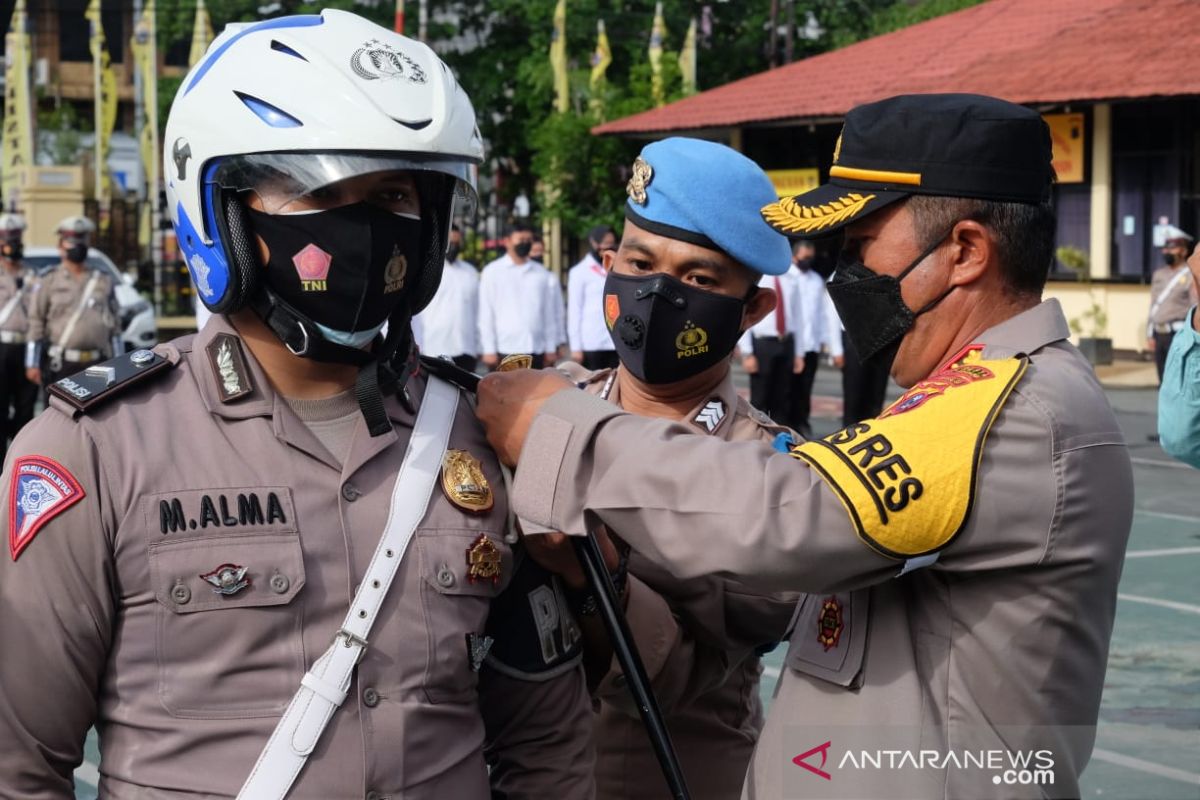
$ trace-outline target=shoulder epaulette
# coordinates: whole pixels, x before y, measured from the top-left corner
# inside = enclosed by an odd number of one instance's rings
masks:
[[[174,365],[173,361],[150,350],[140,349],[90,366],[79,372],[54,382],[47,388],[50,394],[64,401],[82,413],[87,413],[99,405],[136,385],[143,383],[153,375],[170,370]]]

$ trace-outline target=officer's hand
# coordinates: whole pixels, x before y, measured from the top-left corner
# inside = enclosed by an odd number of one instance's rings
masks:
[[[793,364],[793,374],[802,374],[805,369],[805,360],[804,356],[795,356]]]
[[[558,357],[557,351],[547,351],[544,355],[544,367],[552,367],[557,363]]]
[[[499,364],[499,358],[498,354],[492,353],[486,353],[481,356],[481,363],[490,369],[494,369]]]
[[[1151,353],[1155,352],[1156,346],[1156,341],[1152,338],[1148,338],[1146,341],[1146,350]]]
[[[845,361],[844,356],[840,355],[835,355],[837,356],[832,356],[832,363],[834,367],[838,369],[843,369]]]
[[[28,381],[40,386],[42,381],[41,372],[39,368],[35,367],[30,367],[25,370],[25,374]]]
[[[515,465],[534,418],[546,401],[554,394],[574,387],[567,377],[554,369],[536,370],[519,369],[508,372],[491,372],[482,379],[478,388],[477,416],[485,427],[488,440],[502,462],[511,466]]]
[[[587,585],[586,576],[575,554],[575,550],[570,537],[562,533],[549,533],[532,536],[522,536],[522,540],[527,551],[534,561],[551,572],[560,576],[569,589],[579,591],[585,589]],[[603,526],[598,526],[594,533],[599,544],[610,574],[618,568],[620,557],[617,549]]]
[[[742,361],[742,365],[745,372],[752,375],[757,373],[759,369],[757,360],[754,355],[746,355]]]
[[[583,351],[571,351],[571,358],[574,362],[582,364],[584,359],[584,355]]]

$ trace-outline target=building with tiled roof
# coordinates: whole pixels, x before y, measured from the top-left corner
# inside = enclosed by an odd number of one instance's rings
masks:
[[[1196,234],[1200,229],[1200,73],[1193,56],[1200,44],[1200,0],[991,0],[977,6],[739,80],[658,108],[597,126],[594,133],[652,139],[681,134],[724,140],[756,160],[773,176],[781,193],[794,193],[826,177],[843,114],[853,106],[896,94],[916,92],[973,92],[994,95],[1039,109],[1051,124],[1059,182],[1055,189],[1060,244],[1076,246],[1089,254],[1096,296],[1109,315],[1108,333],[1118,348],[1136,350],[1143,346],[1149,275],[1161,263],[1154,229],[1165,219]],[[1066,281],[1052,281],[1050,292],[1062,298],[1070,316],[1084,308],[1084,292]]]

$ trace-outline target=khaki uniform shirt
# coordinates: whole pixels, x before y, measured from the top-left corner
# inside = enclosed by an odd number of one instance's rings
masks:
[[[120,318],[112,280],[101,272],[88,297],[84,300],[83,293],[93,273],[90,269],[77,276],[73,275],[66,266],[60,265],[44,276],[34,289],[29,311],[30,315],[29,336],[32,341],[42,341],[49,347],[61,346],[69,349],[111,351],[113,338],[120,335]],[[83,309],[68,341],[61,340],[69,321],[82,302]]]
[[[782,641],[798,601],[794,593],[770,594],[717,576],[703,576],[681,581],[637,552],[631,555],[626,617],[681,762],[693,800],[736,798],[764,721],[759,686],[762,669],[758,650]],[[658,762],[616,658],[595,692],[601,703],[595,731],[598,797],[608,800],[658,800],[666,791]],[[692,431],[727,441],[773,441],[778,434],[791,434],[739,396],[730,376],[682,420]],[[574,363],[561,366],[591,394],[602,393],[614,371],[587,372]],[[620,407],[620,380],[613,380],[606,399]]]
[[[27,311],[35,278],[30,270],[22,269],[15,275],[0,265],[0,316],[3,316],[3,311],[14,297],[20,296],[7,317],[0,325],[0,331],[27,334],[29,327],[29,319]]]
[[[818,474],[801,461],[759,445],[686,435],[682,426],[626,415],[580,393],[555,394],[536,418],[522,452],[513,492],[514,509],[528,523],[569,532],[582,530],[585,510],[620,533],[632,546],[683,578],[713,573],[814,593],[799,611],[783,675],[748,777],[745,796],[767,800],[783,797],[1078,797],[1077,779],[1091,754],[1124,553],[1132,517],[1132,469],[1120,429],[1091,368],[1072,345],[1060,306],[1051,299],[981,334],[985,359],[1028,354],[1031,363],[1000,411],[982,450],[972,508],[963,527],[934,564],[900,575],[905,564],[881,555],[861,542],[839,498]],[[884,749],[928,750],[1050,749],[1055,785],[1021,786],[1005,783],[1004,774],[956,769],[944,756],[925,769],[853,768],[843,763],[846,753],[885,733]],[[841,613],[840,637],[828,648],[816,639],[821,614]],[[793,760],[802,762],[834,774],[829,781]],[[830,613],[815,607],[832,598]]]
[[[0,556],[0,651],[3,655],[0,714],[0,798],[72,798],[71,771],[80,762],[86,730],[95,723],[101,742],[101,798],[230,798],[239,790],[308,667],[331,643],[383,532],[393,486],[415,420],[394,397],[385,402],[395,430],[372,438],[360,418],[344,465],[334,458],[273,389],[245,347],[245,371],[231,384],[253,392],[230,403],[221,400],[232,378],[206,350],[218,335],[237,336],[223,317],[214,317],[201,333],[157,348],[179,365],[80,417],[59,401],[22,431],[10,449],[1,516],[7,530],[14,460],[31,454],[51,459],[77,481],[83,497],[45,523],[17,558]],[[495,507],[483,514],[464,514],[437,485],[369,638],[370,643],[349,691],[289,795],[289,800],[358,798],[487,800],[491,796],[483,746],[490,741],[494,780],[509,798],[589,798],[592,794],[591,709],[579,664],[541,683],[472,670],[467,635],[484,633],[490,607],[513,577],[514,551],[505,538],[507,505],[500,471],[466,400],[460,402],[449,445],[477,457],[492,488]],[[467,553],[482,536],[502,554],[501,581],[471,580]],[[248,568],[249,586],[228,596],[217,594],[201,576],[227,563]],[[423,393],[423,379],[409,381],[415,403]]]
[[[1183,320],[1191,307],[1196,301],[1194,297],[1194,283],[1186,264],[1175,268],[1164,266],[1155,270],[1152,276],[1150,296],[1151,300],[1151,310],[1150,325],[1168,324]],[[1157,309],[1153,306],[1158,303]]]

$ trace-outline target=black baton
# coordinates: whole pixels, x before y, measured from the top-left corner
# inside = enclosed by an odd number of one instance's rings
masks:
[[[662,714],[652,690],[640,655],[628,627],[626,619],[598,542],[590,529],[585,537],[571,537],[571,541],[597,602],[613,648],[652,744],[673,800],[690,800],[685,779]],[[432,374],[456,384],[471,392],[477,391],[480,376],[459,367],[449,360],[421,356],[421,362]]]

